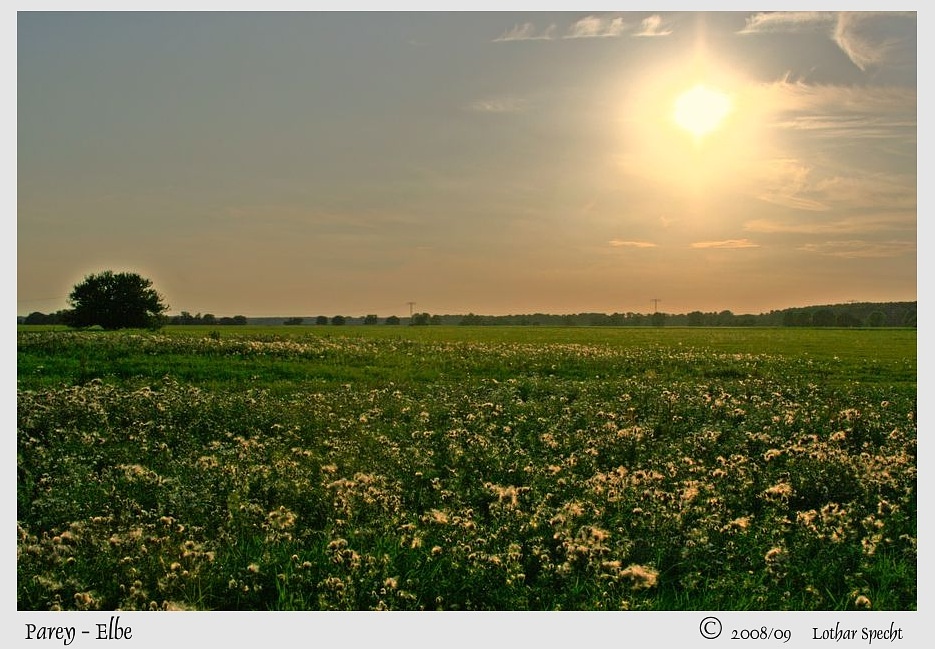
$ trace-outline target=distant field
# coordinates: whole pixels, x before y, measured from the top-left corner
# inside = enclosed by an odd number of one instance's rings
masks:
[[[916,333],[915,329],[428,327],[368,326],[168,327],[158,332],[75,332],[20,326],[18,334],[18,608],[23,609],[404,609],[907,610],[916,608]]]

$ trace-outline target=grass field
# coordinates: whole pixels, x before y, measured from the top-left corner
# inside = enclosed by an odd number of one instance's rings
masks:
[[[17,435],[18,609],[77,609],[367,609],[914,610],[916,606],[916,330],[329,326],[325,327],[168,327],[159,332],[74,332],[20,327],[18,338]]]

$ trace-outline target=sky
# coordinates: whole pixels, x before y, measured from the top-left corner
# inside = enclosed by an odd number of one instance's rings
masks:
[[[574,12],[570,11],[384,12],[91,12],[19,11],[16,20],[16,247],[18,315],[64,309],[72,286],[100,270],[135,271],[152,280],[174,314],[184,311],[225,316],[408,315],[410,310],[440,314],[732,311],[737,314],[851,301],[917,300],[917,15],[913,12]]]

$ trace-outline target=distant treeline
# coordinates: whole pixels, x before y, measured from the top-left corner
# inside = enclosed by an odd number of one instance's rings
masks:
[[[166,317],[164,324],[181,325],[247,325],[249,319],[242,315],[238,315],[230,317],[217,317],[212,314],[200,314],[193,315],[184,311],[179,315]],[[37,325],[57,325],[66,324],[66,311],[62,310],[51,314],[44,314],[40,312],[34,312],[25,317],[18,317],[18,324]]]
[[[917,302],[888,302],[884,303],[851,303],[790,308],[759,314],[735,314],[728,310],[717,312],[694,311],[686,314],[654,313],[584,313],[559,315],[542,313],[498,316],[470,314],[462,315],[434,315],[427,313],[418,313],[402,318],[395,316],[381,318],[374,314],[357,317],[339,315],[306,317],[270,317],[248,318],[241,315],[230,317],[217,317],[212,314],[193,314],[183,311],[180,315],[167,317],[166,324],[179,325],[307,325],[318,326],[333,325],[456,325],[493,326],[501,325],[580,326],[659,326],[802,327],[917,327]],[[21,324],[63,324],[60,312],[48,315],[35,312],[17,319]]]
[[[246,325],[249,319],[242,315],[237,315],[230,317],[217,317],[209,313],[202,315],[200,313],[193,315],[183,310],[180,315],[167,317],[167,324],[178,325]]]

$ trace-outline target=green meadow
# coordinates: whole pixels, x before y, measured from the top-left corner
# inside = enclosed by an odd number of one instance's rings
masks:
[[[73,331],[21,326],[17,334],[17,605],[20,610],[850,610],[915,610],[917,601],[916,330],[910,329],[483,327],[381,326],[167,327],[159,331]]]

